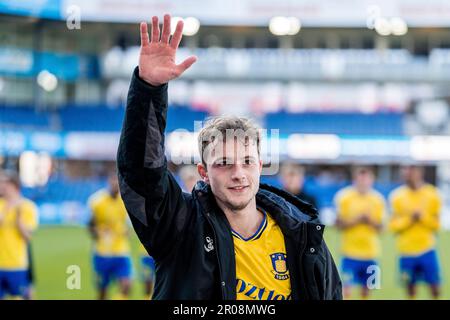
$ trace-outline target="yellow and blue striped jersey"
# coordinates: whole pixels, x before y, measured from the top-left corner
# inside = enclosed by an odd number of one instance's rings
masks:
[[[284,237],[279,227],[268,213],[264,213],[264,218],[258,230],[252,237],[245,239],[236,232],[232,231],[235,252],[237,285],[236,289],[237,295],[237,300],[286,300],[291,299],[291,288]]]
[[[123,202],[119,194],[115,197],[113,197],[108,190],[100,190],[91,196],[89,200],[89,206],[92,213],[92,219],[97,232],[98,237],[95,242],[95,249],[97,254],[104,256],[120,256],[129,254],[130,248],[128,237],[128,226],[127,213]]]
[[[335,202],[338,218],[346,222],[356,219],[365,214],[369,216],[374,222],[381,224],[385,215],[386,207],[383,196],[374,189],[364,194],[357,191],[355,187],[349,186],[339,191],[335,197]],[[342,231],[341,251],[344,256],[355,259],[366,260],[373,259],[379,256],[381,252],[381,248],[378,231],[371,226],[361,223]]]
[[[397,233],[397,246],[400,254],[408,256],[413,256],[422,254],[431,249],[436,245],[435,232],[439,229],[440,223],[441,198],[436,188],[429,184],[425,184],[416,190],[412,189],[407,186],[401,186],[393,191],[390,196],[390,203],[392,214],[389,226],[391,231]],[[412,223],[412,217],[416,211],[421,214],[419,221]]]
[[[24,270],[28,268],[28,264],[27,243],[26,239],[22,237],[17,227],[17,219],[19,214],[23,224],[30,230],[35,230],[38,225],[38,211],[36,205],[31,200],[25,199],[21,202],[19,206],[7,210],[6,206],[6,202],[4,199],[0,199],[0,215],[2,215],[0,226],[0,269],[5,270]]]

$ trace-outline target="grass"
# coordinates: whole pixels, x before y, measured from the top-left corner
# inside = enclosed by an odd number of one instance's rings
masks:
[[[91,241],[86,229],[79,227],[41,227],[35,234],[33,240],[33,252],[35,276],[35,294],[37,299],[95,299],[96,295],[94,288],[93,273],[91,261]],[[404,292],[399,283],[397,275],[397,261],[394,238],[389,234],[383,234],[382,238],[383,248],[383,255],[380,261],[382,276],[381,289],[372,291],[372,299],[405,299]],[[450,299],[450,281],[445,273],[450,265],[450,232],[442,232],[439,236],[439,255],[443,280],[443,299]],[[132,237],[132,251],[134,278],[131,299],[144,299],[143,286],[140,280],[140,266],[138,254],[138,238]],[[325,233],[327,243],[334,256],[336,263],[340,263],[340,256],[338,250],[340,235],[334,228],[328,227]],[[67,268],[72,265],[79,266],[81,273],[81,288],[71,290],[67,288],[66,283],[71,274],[66,274]],[[418,299],[429,299],[428,291],[425,286],[419,286]],[[112,288],[111,297],[116,292],[116,288]]]
[[[44,299],[48,300],[61,299],[96,299],[96,294],[94,283],[94,272],[92,266],[92,242],[86,229],[79,227],[41,227],[34,235],[32,244],[35,276],[35,293],[36,299]],[[140,280],[140,263],[138,253],[138,239],[134,235],[131,242],[132,246],[133,260],[133,275],[134,281],[130,299],[144,299],[143,286]],[[81,284],[80,289],[68,289],[66,283],[71,274],[67,273],[68,267],[73,265],[78,266],[80,271],[81,279]],[[113,297],[117,292],[116,286],[114,286],[109,297]]]

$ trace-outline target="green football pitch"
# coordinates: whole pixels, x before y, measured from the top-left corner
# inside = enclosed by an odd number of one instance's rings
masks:
[[[96,295],[94,288],[94,277],[91,260],[91,248],[92,244],[86,229],[79,227],[47,227],[39,228],[34,235],[33,242],[33,254],[35,277],[35,299],[95,299]],[[380,261],[381,271],[381,288],[372,290],[372,299],[404,299],[405,297],[398,278],[396,253],[394,240],[391,234],[382,234],[383,255]],[[443,281],[442,291],[443,291],[442,299],[450,299],[450,282],[448,272],[450,268],[450,232],[441,232],[439,236],[439,256],[441,264],[441,270]],[[138,238],[132,237],[133,268],[134,278],[131,299],[144,299],[143,286],[140,280],[140,267],[138,253]],[[340,258],[338,250],[340,235],[334,228],[328,227],[325,232],[326,241],[336,260],[339,265]],[[69,289],[67,285],[72,274],[69,272],[72,265],[79,266],[81,285],[79,289]],[[428,290],[424,285],[419,286],[418,299],[429,299]],[[110,297],[114,297],[117,288],[113,286]]]

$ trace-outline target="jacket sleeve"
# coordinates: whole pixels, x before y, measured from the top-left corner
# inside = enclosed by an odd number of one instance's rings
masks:
[[[322,243],[322,250],[324,251],[325,263],[325,281],[324,300],[343,300],[342,291],[342,283],[336,266],[333,258],[324,240]]]
[[[323,237],[324,231],[324,226],[314,223],[307,223],[305,231],[308,235],[304,254],[303,255],[304,286],[304,290],[308,290],[309,300],[342,300],[342,283],[339,274],[333,258]]]
[[[118,175],[121,195],[134,228],[140,240],[148,252],[155,258],[161,257],[174,249],[180,241],[186,227],[187,221],[192,211],[189,198],[181,189],[167,167],[167,163],[164,153],[164,133],[166,125],[168,102],[168,85],[152,86],[139,78],[137,67],[133,74],[128,94],[125,116],[121,133],[117,156]]]

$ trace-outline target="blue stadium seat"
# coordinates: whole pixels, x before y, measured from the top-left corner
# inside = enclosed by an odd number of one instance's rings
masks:
[[[120,132],[124,116],[124,108],[111,109],[99,106],[83,107],[69,106],[60,110],[62,128],[67,131],[85,131]],[[192,131],[194,130],[194,121],[202,121],[207,115],[207,113],[199,111],[192,110],[187,107],[181,107],[175,106],[168,109],[168,119],[166,131],[171,131],[182,128]]]
[[[355,135],[403,135],[403,131],[402,114],[396,113],[378,113],[372,114],[350,113],[297,113],[279,112],[265,115],[265,123],[266,127],[272,129],[276,128],[280,129],[280,134],[302,133],[321,134],[328,133],[346,135],[344,134]]]
[[[103,106],[86,106],[82,107],[76,106],[66,106],[59,111],[62,129],[66,131],[90,131],[113,132],[118,132],[121,128],[124,115],[124,109],[122,108],[111,109]]]
[[[104,187],[107,185],[106,180],[89,178],[79,179],[57,178],[59,179],[51,179],[46,186],[38,188],[23,188],[23,192],[25,196],[40,204],[41,203],[58,203],[66,201],[73,201],[85,204],[91,194]]]
[[[7,128],[34,129],[50,129],[51,119],[54,114],[47,112],[38,112],[31,108],[26,106],[22,106],[8,107],[0,106],[0,126]]]
[[[372,114],[350,113],[290,113],[284,112],[268,113],[264,119],[265,127],[270,129],[279,128],[281,134],[302,133],[309,133],[314,134],[327,133],[355,135],[403,135],[403,115],[399,113],[378,113]],[[49,130],[82,131],[113,132],[120,132],[124,115],[124,108],[111,109],[102,105],[88,106],[81,106],[67,105],[54,112],[36,112],[30,107],[0,107],[0,124],[7,128],[25,128]],[[179,129],[185,129],[191,131],[195,129],[194,121],[202,121],[208,116],[208,112],[192,110],[187,106],[171,106],[168,110],[168,119],[166,131],[170,132]]]

